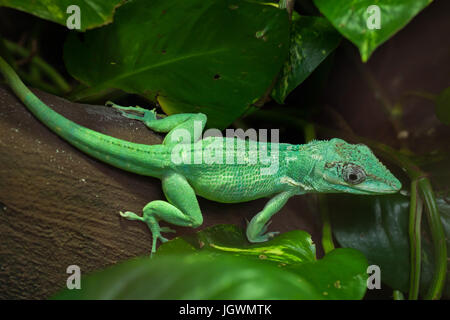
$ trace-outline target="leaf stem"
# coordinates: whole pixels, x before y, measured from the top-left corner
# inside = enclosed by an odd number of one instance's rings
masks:
[[[123,91],[117,89],[111,88],[101,88],[96,86],[90,87],[82,86],[79,90],[73,91],[68,97],[69,100],[79,102],[93,102],[100,101],[111,100],[111,97],[116,96],[114,97],[124,96]]]
[[[331,222],[328,209],[327,199],[324,194],[319,194],[317,195],[319,210],[321,215],[322,225],[322,245],[325,255],[335,249],[332,235]],[[316,133],[315,129],[314,124],[305,121],[302,125],[306,142],[309,142],[316,139]]]
[[[439,211],[437,208],[435,197],[431,184],[428,178],[423,178],[418,182],[421,193],[425,203],[428,223],[430,227],[434,250],[435,262],[435,268],[431,285],[424,299],[430,299],[435,300],[440,298],[445,285],[447,268],[447,251],[445,235],[440,216]]]
[[[438,95],[423,91],[409,91],[405,93],[405,96],[410,96],[419,97],[430,101],[435,102]]]
[[[423,204],[418,189],[418,181],[414,179],[411,183],[411,192],[410,209],[409,226],[410,248],[410,275],[409,300],[417,300],[419,295],[420,278],[421,270],[421,221]]]
[[[319,209],[323,226],[322,227],[322,246],[324,250],[325,254],[327,254],[336,248],[333,241],[332,233],[331,222],[328,209],[328,205],[326,195],[322,194],[318,194]]]

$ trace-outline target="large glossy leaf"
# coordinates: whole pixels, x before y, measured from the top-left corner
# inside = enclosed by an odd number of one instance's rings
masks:
[[[198,0],[183,1],[175,0],[137,0],[124,5],[117,10],[114,24],[87,33],[83,42],[73,34],[65,44],[64,57],[67,68],[73,76],[97,90],[108,88],[117,88],[128,92],[140,94],[154,101],[157,96],[166,114],[203,111],[208,117],[208,124],[213,127],[225,127],[239,116],[251,104],[256,101],[265,93],[287,58],[289,35],[289,23],[286,11],[267,3],[256,1],[235,0],[231,1],[215,0],[208,1]]]
[[[367,270],[367,260],[360,252],[350,249],[339,249],[335,250],[320,260],[316,260],[315,253],[315,247],[309,234],[300,230],[296,230],[284,233],[265,243],[251,244],[247,241],[244,230],[240,229],[233,225],[219,225],[202,230],[195,235],[180,237],[162,245],[156,255],[164,256],[169,254],[187,252],[201,254],[207,254],[213,258],[217,256],[230,255],[243,257],[254,260],[258,260],[262,263],[276,266],[293,273],[300,277],[299,281],[307,283],[313,287],[326,299],[362,299],[366,290]]]
[[[409,214],[409,197],[399,195],[373,196],[362,196],[336,195],[328,196],[329,207],[333,209],[331,213],[333,232],[340,245],[344,247],[354,248],[364,253],[370,264],[380,265],[382,282],[395,289],[408,293],[409,283],[409,273],[410,269],[408,224]],[[430,241],[430,237],[427,233],[426,223],[422,229],[422,255],[421,292],[425,292],[429,285],[434,268],[433,250]],[[450,213],[449,206],[443,199],[439,199],[438,204],[441,214],[441,218],[445,228],[448,242],[450,233],[449,224]],[[448,212],[444,214],[445,204]],[[450,288],[447,284],[447,295]]]
[[[288,232],[266,243],[254,245],[248,243],[242,230],[230,225],[220,225],[201,231],[195,235],[174,239],[162,245],[153,259],[140,259],[124,263],[85,277],[81,282],[82,290],[65,290],[56,296],[57,299],[361,299],[365,294],[367,261],[361,253],[352,249],[338,249],[327,255],[321,260],[315,261],[315,249],[307,232],[297,231]]]
[[[433,0],[380,0],[376,1],[372,0],[314,0],[314,2],[321,12],[334,26],[340,33],[355,44],[359,49],[363,61],[367,61],[374,50],[407,24],[410,20],[429,4]],[[379,29],[372,28],[376,11],[376,9],[368,8],[374,5],[378,6],[380,14],[380,24]],[[369,19],[370,30],[368,26],[368,19]]]
[[[60,24],[66,26],[68,17],[73,13],[67,13],[67,8],[72,5],[77,5],[80,9],[80,13],[81,31],[83,31],[104,25],[112,22],[115,9],[122,4],[125,0],[80,0],[76,1],[72,0],[51,0],[41,1],[19,0],[0,0],[0,6],[5,6],[23,11],[37,16],[41,18],[55,22]]]
[[[254,260],[226,255],[215,256],[215,260],[208,256],[200,255],[179,254],[163,256],[155,259],[145,258],[123,263],[91,276],[87,276],[81,280],[82,290],[65,290],[54,298],[59,299],[209,299],[320,299],[324,298],[322,294],[308,282],[301,283],[296,275],[270,264],[264,264]]]
[[[285,63],[272,92],[272,97],[279,103],[283,103],[286,96],[307,78],[315,69],[337,46],[341,38],[339,34],[326,19],[319,17],[314,17],[300,16],[294,12],[292,17],[291,36],[289,51],[289,56]]]

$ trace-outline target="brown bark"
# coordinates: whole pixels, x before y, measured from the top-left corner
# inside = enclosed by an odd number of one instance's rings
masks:
[[[139,213],[148,201],[164,198],[158,180],[125,172],[95,160],[85,155],[55,135],[39,122],[6,87],[0,88],[0,299],[38,299],[47,298],[66,285],[67,274],[65,269],[70,265],[79,265],[82,275],[136,256],[149,254],[151,246],[151,234],[144,224],[120,218],[118,212],[125,209]],[[139,122],[124,118],[109,107],[75,104],[51,95],[35,91],[46,104],[73,121],[100,132],[129,141],[151,144],[160,143],[163,137],[152,132]],[[199,199],[205,221],[201,228],[221,223],[233,223],[245,228],[245,219],[249,219],[265,205],[266,199],[235,205],[221,204]],[[315,210],[309,210],[303,196],[290,200],[284,209],[274,217],[270,230],[286,231],[296,229],[302,229],[312,233],[316,241],[316,219],[312,215]],[[178,236],[194,232],[193,228],[175,228]]]

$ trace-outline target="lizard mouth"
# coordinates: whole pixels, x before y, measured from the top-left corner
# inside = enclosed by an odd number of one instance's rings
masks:
[[[378,189],[380,188],[374,189],[376,188],[368,188],[366,187],[358,188],[358,186],[353,186],[354,189],[357,189],[368,193],[379,194],[389,194],[398,192],[399,190],[394,188]]]
[[[333,185],[337,185],[345,187],[345,190],[341,190],[338,188],[336,188],[337,191],[362,194],[370,195],[383,194],[392,194],[398,192],[401,188],[401,183],[397,180],[391,185],[383,183],[382,186],[375,184],[378,183],[374,181],[370,182],[366,181],[360,184],[354,185],[349,184],[334,177],[331,177],[327,175],[323,175],[324,180],[328,182]]]

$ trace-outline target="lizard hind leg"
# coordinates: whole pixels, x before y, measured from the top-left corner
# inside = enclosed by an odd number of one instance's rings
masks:
[[[112,107],[120,112],[124,116],[130,119],[142,121],[148,128],[157,132],[168,133],[163,142],[164,145],[174,145],[178,143],[194,143],[200,139],[207,120],[206,114],[198,113],[187,113],[175,114],[158,119],[155,109],[149,110],[137,106],[135,107],[125,107],[117,105],[109,101],[105,104]],[[182,129],[189,134],[189,139],[178,139]]]
[[[163,243],[168,241],[168,239],[162,236],[160,232],[176,232],[170,228],[164,227],[160,227],[158,221],[154,216],[147,214],[144,209],[144,215],[141,217],[132,212],[128,211],[124,212],[120,212],[121,216],[129,220],[135,220],[145,222],[148,226],[151,231],[152,235],[152,245],[151,256],[156,250],[156,244],[158,239]]]
[[[170,173],[162,177],[162,182],[163,190],[168,201],[155,200],[147,204],[143,209],[143,213],[142,217],[130,212],[121,213],[121,216],[130,220],[138,220],[146,223],[152,233],[152,254],[156,252],[156,245],[158,238],[162,243],[168,240],[161,235],[162,232],[175,232],[168,227],[160,227],[158,222],[162,221],[170,223],[174,225],[194,228],[202,225],[203,219],[199,205],[194,191],[185,178],[181,175],[177,173]]]

